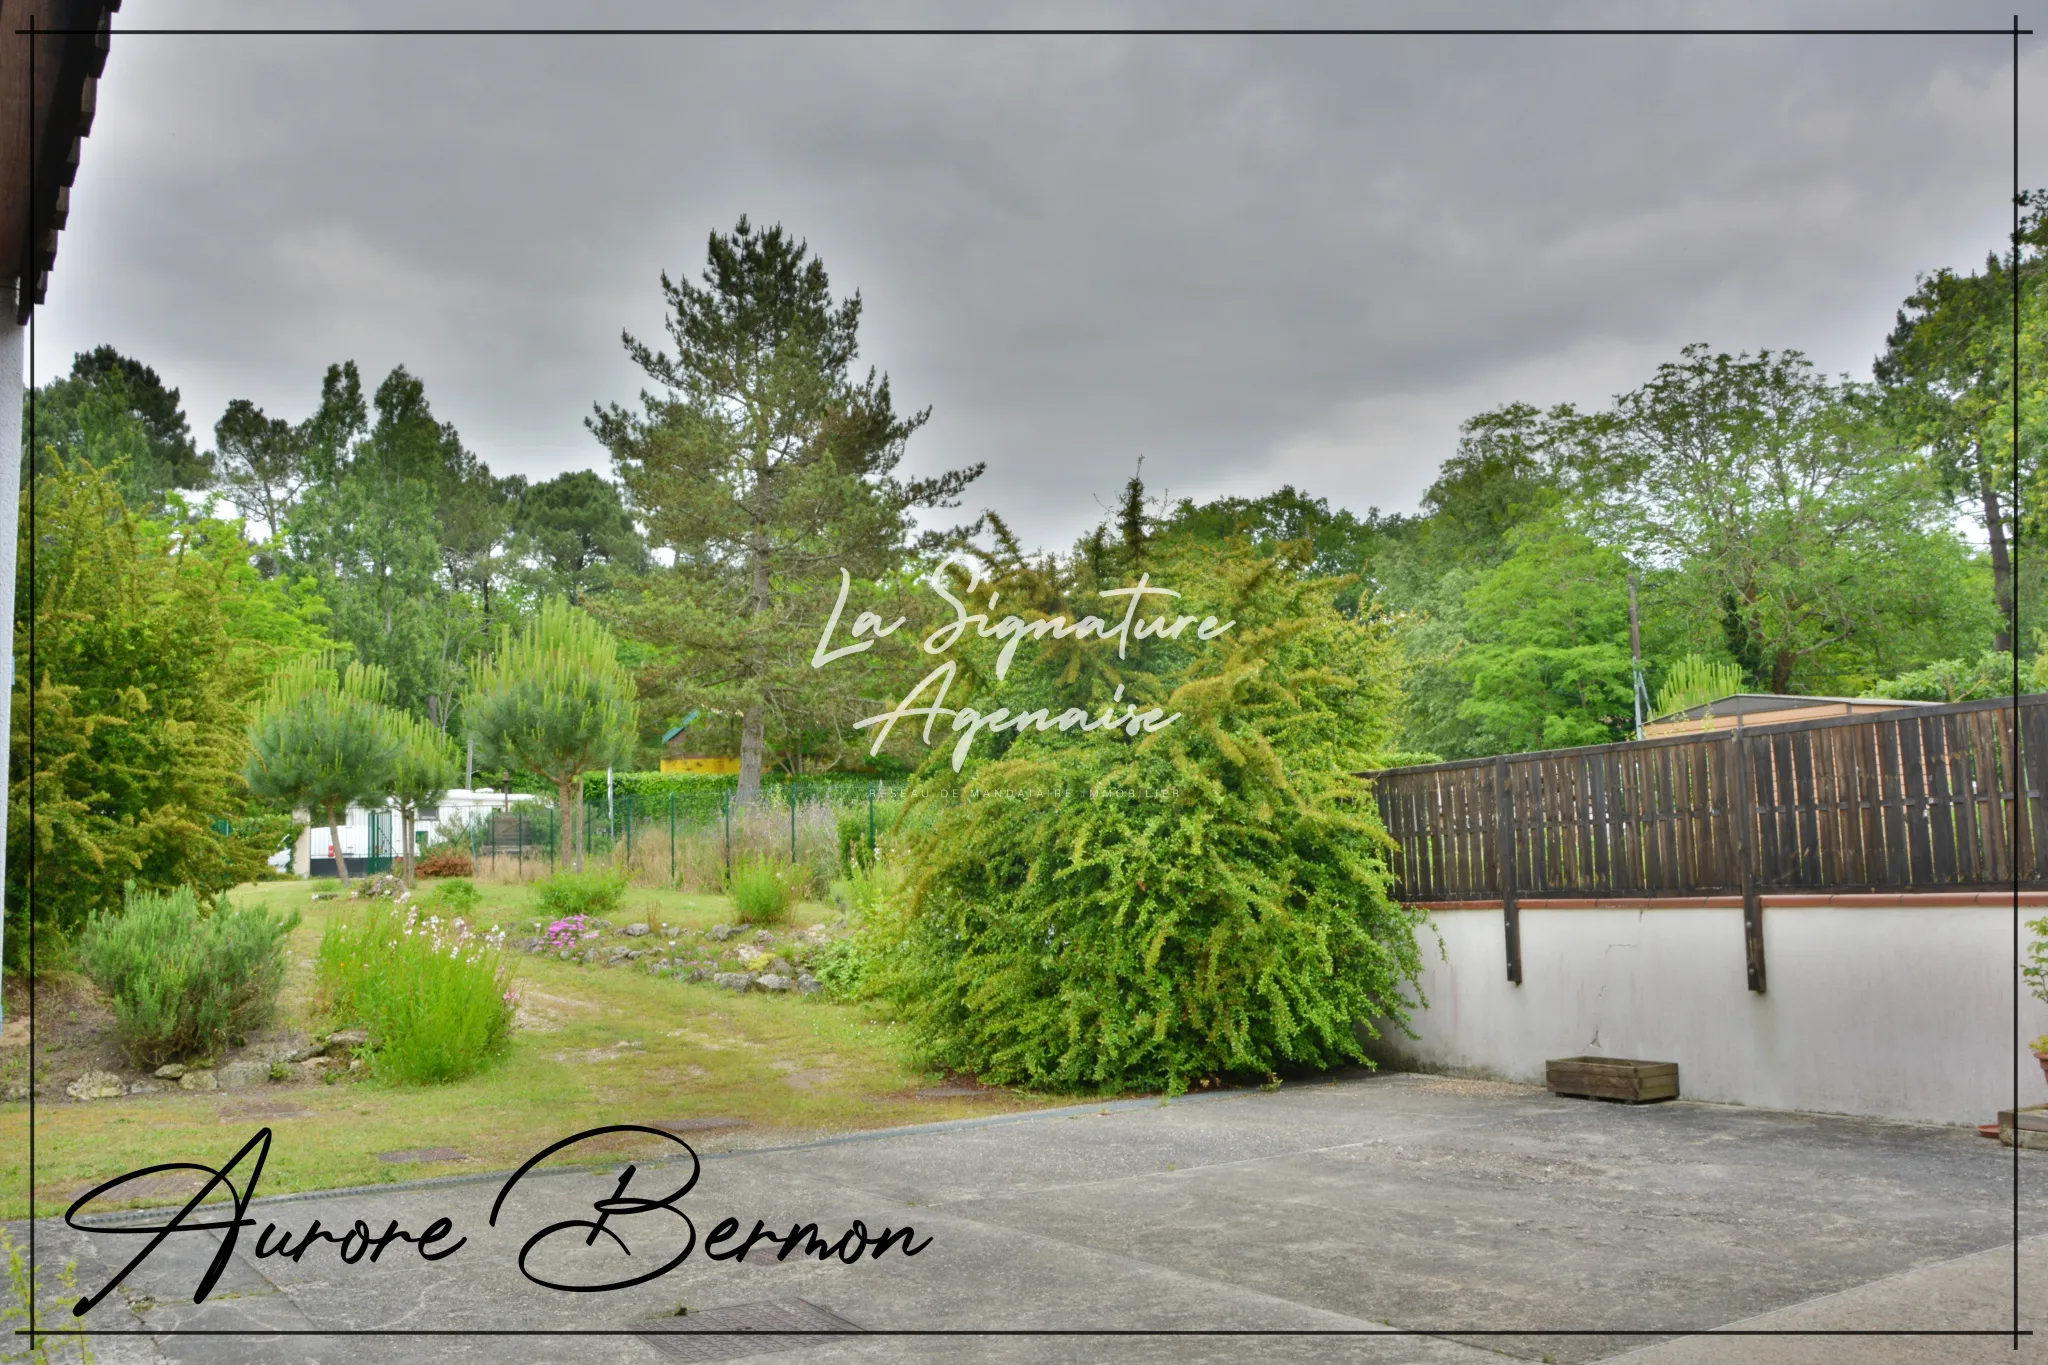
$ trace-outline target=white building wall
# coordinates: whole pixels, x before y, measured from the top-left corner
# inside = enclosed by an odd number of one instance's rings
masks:
[[[487,812],[511,810],[515,804],[541,800],[532,794],[503,792],[490,789],[458,789],[449,791],[435,809],[435,817],[416,820],[415,837],[425,836],[422,842],[432,842],[441,822],[461,823]],[[296,847],[276,855],[271,861],[282,869],[289,864],[302,875],[299,864],[314,859],[333,858],[333,840],[326,822],[316,815]],[[360,807],[349,807],[339,828],[340,842],[345,858],[364,858],[370,855],[370,811]],[[393,855],[403,854],[398,845],[404,832],[397,811],[379,812],[389,818]]]
[[[2015,931],[2011,904],[1773,906],[1766,897],[1763,920],[1768,991],[1747,990],[1740,907],[1520,909],[1523,985],[1506,980],[1503,916],[1499,908],[1436,910],[1444,957],[1425,927],[1422,988],[1430,1007],[1415,1014],[1416,1041],[1394,1034],[1371,1048],[1393,1065],[1473,1072],[1541,1084],[1547,1058],[1598,1055],[1678,1062],[1683,1097],[1769,1107],[1951,1123],[1987,1123],[2012,1102],[2017,1045],[2021,1104],[2048,1103],[2048,1082],[2025,1045],[2048,1030],[2048,1008],[2022,989],[2017,1029],[2014,1020],[2015,953],[2032,936]],[[2048,913],[2023,907],[2022,922]]]

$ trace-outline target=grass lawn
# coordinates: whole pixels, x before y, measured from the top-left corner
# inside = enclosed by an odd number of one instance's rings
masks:
[[[510,955],[522,1009],[507,1056],[477,1076],[453,1084],[413,1089],[387,1086],[355,1075],[328,1084],[306,1078],[214,1093],[180,1091],[78,1103],[47,1086],[37,1092],[35,1214],[58,1214],[91,1184],[163,1161],[220,1165],[262,1125],[276,1133],[259,1192],[274,1194],[515,1167],[554,1140],[601,1124],[738,1120],[686,1134],[698,1151],[799,1141],[829,1133],[977,1116],[1072,1101],[972,1086],[921,1071],[908,1062],[893,1027],[864,1009],[793,993],[768,995],[654,977],[632,965],[599,969],[516,952]],[[243,888],[234,898],[300,910],[305,921],[293,936],[281,1023],[310,1033],[325,1024],[311,1013],[311,957],[329,915],[351,913],[348,901],[311,901],[308,883],[284,882]],[[648,917],[695,932],[734,918],[724,897],[633,889],[613,920],[621,925]],[[0,1103],[0,1218],[27,1214],[28,1105]],[[526,886],[479,884],[486,900],[474,920],[506,924],[517,941],[539,913]],[[172,1173],[130,1203],[155,1205],[190,1196],[197,1179]],[[385,1161],[380,1153],[451,1148],[466,1160]],[[798,908],[791,929],[831,919],[833,908],[809,903]],[[919,1096],[931,1088],[967,1093]]]

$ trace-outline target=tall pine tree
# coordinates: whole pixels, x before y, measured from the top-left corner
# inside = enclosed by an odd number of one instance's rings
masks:
[[[951,506],[982,466],[909,481],[895,476],[907,439],[928,419],[929,410],[899,416],[886,377],[854,372],[861,304],[858,294],[835,302],[823,264],[778,226],[758,231],[743,217],[730,234],[712,234],[702,285],[662,278],[673,355],[624,336],[625,349],[662,392],[641,394],[642,411],[602,407],[588,423],[613,456],[622,484],[655,545],[674,551],[674,567],[655,576],[634,622],[637,633],[664,650],[666,705],[696,702],[742,716],[739,799],[756,798],[771,728],[781,737],[850,718],[857,701],[838,692],[854,674],[810,668],[810,654],[845,570],[856,580],[877,580],[901,566],[913,544],[912,510]]]

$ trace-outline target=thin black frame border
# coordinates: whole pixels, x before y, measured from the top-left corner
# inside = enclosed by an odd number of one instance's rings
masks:
[[[2015,13],[2010,28],[1924,27],[1725,28],[1721,27],[1451,28],[1311,27],[1013,28],[806,27],[800,28],[642,27],[614,28],[271,28],[267,27],[71,29],[26,27],[14,33],[28,38],[29,230],[33,234],[36,179],[35,35],[329,37],[1221,37],[2010,37],[2011,46],[2011,283],[2012,564],[2014,584],[2009,618],[2015,639],[2011,682],[2016,721],[2019,674],[2017,639],[2022,511],[2020,465],[2020,109],[2019,38],[2033,34]],[[2015,1352],[2033,1331],[2020,1327],[2020,1145],[2012,1149],[2012,1326],[2008,1329],[1467,1329],[868,1329],[855,1333],[813,1330],[773,1334],[792,1337],[1040,1337],[1065,1338],[1184,1337],[1622,1337],[2008,1337]],[[28,916],[30,982],[29,1109],[28,1326],[13,1332],[34,1342],[39,1337],[642,1337],[663,1335],[646,1329],[86,1329],[44,1330],[37,1328],[35,1178],[36,1131],[34,983],[35,921],[32,908]],[[2020,1109],[2020,875],[2015,862],[2011,887],[2013,922],[2013,1111]],[[33,431],[36,379],[36,318],[31,310],[26,330],[28,422]],[[36,635],[33,608],[28,629],[30,755],[35,752],[34,672]],[[32,852],[25,882],[31,908],[36,884],[36,862]],[[31,526],[37,512],[33,479],[25,491]],[[27,568],[30,584],[35,580],[35,538],[30,536]],[[2021,804],[2015,801],[2008,817],[2015,844]],[[35,784],[30,781],[28,805],[31,828],[35,811]],[[747,1329],[725,1329],[696,1335],[731,1335]],[[34,290],[32,275],[21,286]]]

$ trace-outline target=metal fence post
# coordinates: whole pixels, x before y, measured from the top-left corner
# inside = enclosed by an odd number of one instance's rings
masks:
[[[1757,873],[1752,833],[1753,797],[1751,766],[1743,728],[1739,719],[1731,741],[1733,756],[1731,817],[1735,825],[1735,849],[1739,889],[1742,897],[1746,964],[1748,989],[1758,994],[1766,991],[1766,979],[1760,896],[1757,889]]]
[[[1496,757],[1494,764],[1495,794],[1495,849],[1496,879],[1503,910],[1506,948],[1507,980],[1519,986],[1523,979],[1519,924],[1519,912],[1514,863],[1515,851],[1514,807],[1506,757]]]
[[[668,817],[670,852],[670,885],[673,886],[677,880],[676,859],[677,855],[675,811],[675,793],[671,789],[668,799]]]
[[[868,820],[870,843],[870,867],[877,858],[876,820],[876,796],[877,784],[871,781],[868,796]]]
[[[729,878],[732,868],[731,826],[732,810],[732,794],[728,791],[722,795],[722,806],[724,826],[724,865]]]
[[[794,782],[786,783],[790,825],[790,860],[793,866],[797,860],[796,795]]]

